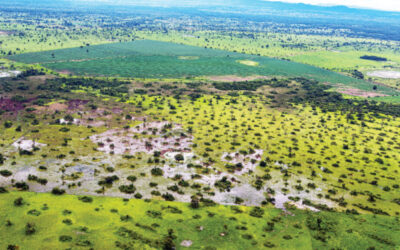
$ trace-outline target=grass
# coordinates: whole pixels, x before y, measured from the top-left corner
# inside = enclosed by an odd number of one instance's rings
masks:
[[[267,245],[279,248],[311,249],[322,248],[366,249],[371,246],[380,249],[393,249],[399,246],[400,242],[396,236],[400,229],[395,218],[365,215],[358,216],[324,212],[313,214],[303,211],[291,210],[292,215],[288,215],[277,209],[263,208],[264,213],[260,218],[249,215],[253,208],[247,207],[216,206],[191,209],[188,204],[175,202],[131,200],[107,197],[93,197],[84,202],[76,196],[67,195],[59,196],[47,194],[20,192],[12,192],[0,195],[2,202],[0,206],[1,233],[0,246],[3,250],[10,245],[18,246],[22,249],[54,249],[67,248],[82,249],[89,248],[100,249],[129,248],[151,249],[161,248],[168,229],[173,229],[175,238],[172,240],[179,250],[184,248],[179,245],[183,240],[192,240],[192,248],[217,249],[239,249],[262,248]],[[25,232],[27,223],[34,224],[35,232],[28,236]],[[314,223],[318,218],[325,224],[315,228]],[[14,201],[18,198],[22,198],[22,206],[15,206]],[[271,222],[273,226],[267,226],[267,222]]]
[[[114,99],[107,99],[108,105],[103,108],[107,111],[126,105],[121,114],[116,114],[111,117],[95,118],[95,121],[106,121],[104,126],[92,128],[85,126],[48,124],[65,116],[67,111],[42,110],[34,117],[40,121],[39,125],[31,126],[32,118],[28,118],[29,112],[25,115],[20,114],[18,119],[11,128],[1,127],[1,152],[8,159],[1,168],[9,170],[16,174],[23,167],[45,165],[49,167],[49,172],[38,172],[41,177],[49,176],[49,181],[59,182],[59,170],[82,164],[89,164],[103,171],[102,161],[119,171],[127,171],[138,176],[149,171],[155,165],[151,155],[145,154],[134,155],[131,160],[122,160],[121,156],[105,154],[96,150],[97,145],[87,138],[113,128],[121,128],[127,125],[133,127],[141,122],[133,121],[129,122],[123,119],[126,113],[135,116],[145,116],[152,120],[164,120],[182,124],[184,131],[189,131],[194,138],[193,152],[201,161],[210,163],[215,170],[228,173],[227,162],[221,157],[228,152],[248,152],[252,149],[263,149],[261,160],[267,161],[267,167],[257,166],[252,173],[236,177],[255,188],[257,179],[268,174],[272,176],[271,180],[263,181],[261,185],[273,188],[278,193],[283,193],[288,196],[311,197],[320,204],[330,204],[338,210],[354,209],[362,213],[371,213],[357,205],[372,207],[393,216],[398,216],[398,205],[394,201],[397,197],[399,146],[397,129],[400,125],[399,118],[381,115],[365,114],[360,118],[355,114],[344,114],[340,112],[330,112],[306,105],[301,105],[285,109],[272,108],[274,100],[261,96],[242,96],[238,97],[206,95],[194,101],[163,96],[133,95],[123,104],[114,103]],[[47,145],[31,156],[22,156],[9,145],[22,136]],[[139,192],[150,198],[157,198],[149,193],[153,190],[145,184],[137,187]],[[155,180],[163,186],[177,184],[174,180],[160,177]],[[85,187],[85,191],[95,192],[99,187],[95,176],[92,186]],[[278,163],[289,165],[289,176],[284,176]],[[198,190],[189,188],[183,188],[186,194],[192,194]],[[141,177],[144,183],[152,181],[151,175]],[[83,117],[94,111],[84,108]],[[375,202],[368,201],[371,193],[376,198]],[[262,89],[261,92],[281,90],[277,89]],[[80,193],[83,189],[70,189],[75,193]],[[11,117],[4,115],[1,124]],[[65,155],[65,159],[58,160],[56,156]],[[69,128],[68,133],[60,131],[65,127]],[[347,204],[339,205],[342,197]],[[21,132],[16,131],[17,125],[21,125]],[[302,191],[295,190],[298,185],[302,186]],[[137,165],[135,169],[129,169],[131,164]],[[315,185],[314,189],[307,186],[311,183]],[[197,173],[201,173],[205,168],[200,168]],[[63,145],[66,137],[69,143]],[[83,119],[76,113],[75,118]],[[147,138],[145,134],[137,136]]]
[[[53,70],[70,72],[79,75],[112,76],[143,78],[169,78],[230,75],[247,76],[251,75],[297,77],[311,78],[323,82],[328,82],[337,87],[345,85],[348,87],[371,91],[374,84],[352,78],[333,72],[307,65],[265,57],[249,55],[212,49],[162,42],[146,40],[132,42],[110,44],[42,52],[21,54],[9,57],[10,59],[27,63],[38,63]],[[399,94],[394,90],[381,85],[377,92],[391,96]],[[182,60],[183,56],[187,60]]]

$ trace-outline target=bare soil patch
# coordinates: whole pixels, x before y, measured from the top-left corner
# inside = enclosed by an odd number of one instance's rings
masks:
[[[71,110],[82,109],[84,105],[85,105],[90,101],[86,100],[74,99],[76,100],[69,100],[68,103],[68,109]]]
[[[39,148],[47,145],[45,144],[39,143],[32,140],[24,139],[26,138],[22,137],[21,138],[14,142],[12,145],[16,148],[23,150],[32,151],[35,147]]]
[[[239,152],[233,153],[224,153],[221,158],[221,160],[232,164],[236,166],[239,165],[243,168],[234,172],[237,174],[242,175],[249,172],[250,171],[254,171],[256,167],[258,162],[260,161],[263,154],[263,150],[257,149],[256,149],[254,153],[246,155],[240,154]]]
[[[249,66],[250,66],[254,67],[259,65],[259,63],[255,61],[249,60],[238,60],[237,62],[244,65]]]
[[[400,72],[398,71],[374,71],[372,72],[368,72],[367,75],[371,77],[376,77],[390,79],[400,79]]]
[[[6,98],[0,97],[0,110],[9,111],[19,111],[24,109],[26,105],[25,104],[30,102],[33,99],[21,102],[15,101],[8,98]]]
[[[66,75],[72,75],[73,73],[73,72],[66,70],[61,70],[56,72],[58,72],[58,73]]]
[[[228,75],[224,75],[226,76],[212,76],[208,77],[208,79],[213,81],[230,82],[234,82],[249,81],[263,79],[270,79],[270,77],[266,76],[261,76],[257,75],[251,76],[241,77],[243,76]]]
[[[178,152],[184,152],[189,151],[192,143],[192,136],[183,136],[178,132],[182,129],[180,125],[167,122],[147,122],[140,124],[134,128],[126,129],[115,129],[109,130],[101,134],[96,135],[89,137],[93,142],[98,144],[98,150],[106,153],[125,154],[130,154],[132,155],[138,152],[143,152],[151,154],[156,151],[165,152],[171,151]],[[143,138],[142,135],[147,135],[148,137]]]
[[[344,94],[355,96],[364,97],[364,98],[373,97],[381,97],[388,96],[388,95],[371,91],[366,91],[358,89],[350,88],[346,88],[344,89],[339,89],[338,92]]]

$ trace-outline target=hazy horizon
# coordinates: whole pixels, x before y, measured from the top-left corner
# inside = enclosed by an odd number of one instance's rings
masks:
[[[294,3],[300,3],[317,6],[345,6],[351,8],[372,9],[376,10],[400,12],[400,2],[392,0],[381,0],[378,6],[375,0],[354,0],[350,1],[346,0],[260,0],[266,2],[277,2]],[[195,6],[218,5],[227,5],[232,2],[235,2],[235,0],[231,1],[218,0],[210,1],[208,0],[199,2],[194,0],[178,0],[180,1],[172,0],[73,0],[71,1],[87,2],[91,2],[115,4],[144,5],[142,6],[159,6],[163,7],[176,6],[190,6],[197,5]],[[247,1],[251,2],[254,0],[249,0]]]

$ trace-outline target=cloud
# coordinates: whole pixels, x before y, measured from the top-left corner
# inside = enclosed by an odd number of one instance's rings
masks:
[[[302,3],[316,5],[330,6],[335,5],[344,5],[350,7],[357,7],[375,9],[391,11],[400,11],[400,1],[398,0],[263,0],[266,1],[277,1],[293,3]]]

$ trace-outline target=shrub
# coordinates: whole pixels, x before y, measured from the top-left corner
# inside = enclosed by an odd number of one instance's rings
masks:
[[[161,196],[167,201],[174,201],[175,199],[173,195],[168,193],[166,193]]]
[[[250,212],[250,216],[257,217],[259,218],[263,217],[265,211],[259,207],[254,207]]]
[[[196,209],[200,207],[199,199],[196,197],[192,197],[191,200],[190,207],[194,209]]]
[[[42,213],[41,212],[35,209],[28,211],[28,213],[29,215],[38,216]]]
[[[87,203],[91,203],[93,200],[93,198],[88,196],[81,196],[83,197],[79,197],[78,199],[83,202]]]
[[[174,157],[176,161],[183,161],[184,160],[184,156],[181,154],[176,154],[178,155],[174,155],[176,156]]]
[[[35,233],[36,232],[36,228],[34,223],[27,223],[25,227],[25,234],[27,235],[31,235]]]
[[[62,128],[58,130],[61,132],[68,132],[71,130],[69,128],[65,127]]]
[[[61,235],[59,238],[59,241],[62,242],[71,242],[72,241],[72,237],[70,236],[65,235]]]
[[[3,193],[8,193],[7,189],[3,187],[0,187],[0,194]]]
[[[155,176],[162,176],[163,174],[163,170],[159,168],[154,168],[151,170],[151,174]]]
[[[266,241],[264,244],[265,247],[270,248],[274,248],[275,246],[272,242]]]
[[[0,175],[2,175],[4,177],[8,177],[12,175],[12,172],[8,170],[2,170],[0,171]]]
[[[119,177],[115,175],[111,176],[108,176],[106,177],[102,180],[97,183],[101,186],[112,186],[112,185],[115,181],[119,180]]]
[[[14,184],[14,188],[15,187],[22,191],[26,191],[29,190],[29,185],[27,183],[23,182],[18,182]]]
[[[119,187],[119,190],[124,193],[131,194],[132,194],[136,191],[136,187],[135,189],[134,185],[130,184],[131,185],[123,185]]]
[[[135,182],[137,179],[137,177],[132,175],[131,175],[127,177],[127,180],[132,181],[130,182]]]
[[[11,128],[13,124],[11,121],[7,121],[5,122],[4,123],[4,127],[7,128]]]
[[[25,202],[24,201],[22,197],[20,197],[14,200],[14,206],[18,206],[17,207],[24,205]]]
[[[53,188],[51,193],[54,195],[61,195],[65,194],[65,190],[64,189],[56,188],[58,187],[54,188]]]

